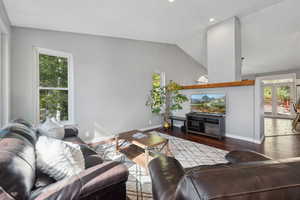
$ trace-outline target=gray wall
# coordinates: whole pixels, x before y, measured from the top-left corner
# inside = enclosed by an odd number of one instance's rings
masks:
[[[30,121],[34,121],[34,107],[33,103],[34,85],[34,54],[33,47],[40,47],[72,53],[74,58],[75,88],[75,118],[81,130],[81,137],[87,141],[97,141],[118,132],[134,129],[143,128],[160,124],[158,117],[153,116],[145,105],[146,98],[151,87],[151,74],[156,71],[166,72],[167,79],[177,81],[181,84],[192,84],[201,74],[202,68],[179,48],[173,45],[96,36],[86,35],[13,27],[12,34],[12,118],[22,117]]]
[[[241,81],[241,29],[239,19],[235,17],[226,20],[221,22],[211,27],[207,30],[207,59],[208,79],[210,83],[215,83],[237,81]]]
[[[10,22],[4,5],[2,0],[0,0],[0,47],[1,45],[0,58],[1,62],[0,67],[0,127],[8,122],[10,115],[10,39],[11,31]]]
[[[300,69],[296,69],[292,70],[288,70],[282,71],[271,72],[265,73],[253,74],[245,75],[242,77],[244,81],[246,79],[250,80],[254,80],[258,77],[266,76],[277,75],[285,74],[294,73],[296,74],[296,78],[299,79],[300,79]]]
[[[3,0],[0,0],[0,13],[1,21],[3,22],[5,27],[7,28],[5,29],[9,29],[10,32],[10,29],[11,23],[7,14],[6,9],[4,5]]]
[[[254,119],[255,115],[254,108],[254,86],[248,86],[244,87],[236,87],[220,88],[212,89],[190,90],[186,90],[182,92],[189,97],[193,94],[204,94],[209,93],[216,94],[226,94],[226,137],[228,137],[245,140],[251,142],[260,143],[260,137],[255,137],[254,130]],[[189,102],[184,105],[184,109],[175,114],[183,116],[190,111],[190,104]]]

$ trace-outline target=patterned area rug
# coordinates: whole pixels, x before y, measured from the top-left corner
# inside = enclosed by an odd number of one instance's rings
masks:
[[[227,162],[224,157],[228,151],[221,150],[216,148],[182,139],[157,132],[152,131],[151,134],[157,134],[161,136],[169,139],[170,150],[174,156],[181,164],[185,168],[193,167],[200,165],[210,165],[222,163],[226,163]],[[124,155],[115,153],[115,144],[107,144],[105,145],[98,145],[95,149],[104,159],[109,160],[113,160],[120,161],[128,167],[129,171],[129,179],[127,183],[127,193],[128,199],[133,200],[152,200],[152,195],[151,180],[150,176],[145,174],[145,169],[137,165],[128,159]]]

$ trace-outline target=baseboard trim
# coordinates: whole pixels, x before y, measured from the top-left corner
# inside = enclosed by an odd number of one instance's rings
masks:
[[[146,131],[158,128],[161,128],[163,126],[161,125],[154,125],[156,126],[145,127],[147,128],[143,128],[137,129],[140,131]]]
[[[255,139],[242,136],[240,136],[229,134],[225,134],[225,137],[236,139],[237,139],[253,143],[257,144],[261,144],[263,142],[264,138],[263,136],[260,140],[255,140]]]

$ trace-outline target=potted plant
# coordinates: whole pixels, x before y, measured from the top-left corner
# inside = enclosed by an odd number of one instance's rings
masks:
[[[165,87],[161,87],[160,85],[156,85],[154,84],[149,96],[148,101],[147,99],[146,105],[150,107],[151,108],[151,112],[155,114],[159,114],[163,116],[163,124],[164,128],[168,128],[170,127],[169,118],[172,114],[172,111],[174,111],[183,109],[182,104],[188,100],[187,96],[183,95],[179,91],[182,87],[178,84],[175,82],[171,80]]]

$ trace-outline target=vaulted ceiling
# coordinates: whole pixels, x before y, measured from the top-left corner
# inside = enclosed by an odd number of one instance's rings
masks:
[[[298,9],[300,5],[300,0],[184,0],[175,0],[172,4],[167,0],[51,0],[3,0],[13,26],[18,26],[81,33],[83,33],[150,41],[176,44],[202,64],[204,59],[202,35],[206,28],[211,25],[209,18],[215,18],[217,22],[236,15],[241,18],[243,29],[243,54],[246,58],[244,73],[258,73],[268,71],[281,70],[285,68],[296,68],[300,66],[296,48],[299,52],[299,14]]]
[[[286,0],[281,3],[277,4],[245,17],[241,18],[242,26],[242,46],[243,56],[247,58],[244,63],[243,70],[243,74],[263,73],[277,71],[300,69],[300,11],[299,13],[300,4],[300,0]]]

